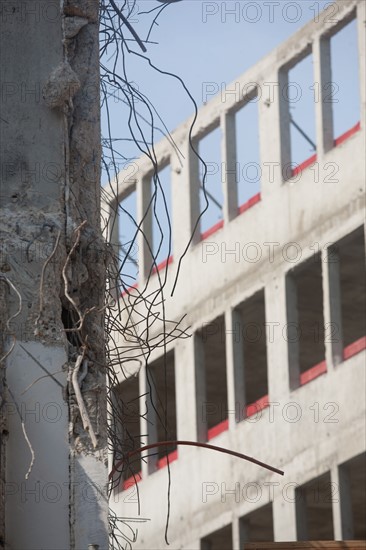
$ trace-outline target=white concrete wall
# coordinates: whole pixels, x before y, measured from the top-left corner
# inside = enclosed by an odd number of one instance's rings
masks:
[[[9,549],[47,548],[54,550],[65,550],[70,545],[69,528],[69,468],[68,409],[62,394],[66,379],[66,373],[61,371],[66,359],[65,349],[42,345],[38,342],[26,342],[18,341],[15,348],[9,358],[7,366],[7,383],[17,405],[11,399],[6,403],[9,435],[7,443],[7,454],[5,492],[6,504],[6,541]],[[28,479],[26,476],[32,460],[32,455],[22,429],[20,415],[23,420],[26,432],[34,453],[34,461]]]

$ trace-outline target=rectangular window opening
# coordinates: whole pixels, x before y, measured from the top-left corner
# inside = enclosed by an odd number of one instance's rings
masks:
[[[287,337],[289,358],[290,378],[291,390],[308,382],[326,371],[324,335],[323,297],[322,274],[322,266],[321,257],[318,253],[288,274],[286,279],[287,309]]]
[[[336,146],[344,141],[360,128],[360,90],[359,67],[357,20],[358,19],[354,18],[335,34],[330,39],[332,81],[329,85],[328,101],[332,102],[333,120],[333,135]]]
[[[147,378],[147,389],[150,397],[148,403],[148,436],[149,444],[166,441],[177,441],[176,387],[175,378],[175,360],[174,351],[170,351],[164,356],[155,361],[148,367]],[[167,455],[169,455],[169,463],[177,458],[177,445],[173,444],[166,447],[162,446],[156,448],[156,453],[152,452],[155,455],[149,457],[149,470],[152,472],[163,467],[167,464]]]
[[[309,54],[295,65],[288,73],[288,82],[282,91],[283,97],[289,108],[290,140],[292,175],[295,175],[316,161],[316,130],[315,107],[314,86],[313,55]],[[287,167],[282,168],[287,172]]]
[[[366,540],[366,525],[365,521],[366,513],[366,454],[362,453],[343,464],[339,467],[340,487],[342,526],[343,533],[347,533],[347,538],[354,540]]]
[[[136,189],[120,201],[118,211],[119,250],[120,278],[123,292],[136,285],[139,271],[138,266],[137,228],[137,202]]]
[[[332,499],[333,489],[329,471],[296,489],[296,510],[297,540],[334,540],[333,524]]]
[[[200,212],[204,211],[208,203],[207,209],[200,219],[200,227],[201,239],[206,238],[215,232],[223,226],[223,205],[224,201],[222,185],[222,175],[221,130],[219,126],[197,142],[199,154],[206,164],[207,168],[207,175],[204,183],[205,165],[199,160],[199,198]]]
[[[153,272],[165,268],[167,264],[171,262],[173,254],[172,247],[172,195],[171,172],[171,164],[159,170],[158,175],[152,177],[150,183],[152,202],[150,209],[152,221],[152,242],[151,246],[153,258]]]
[[[260,200],[262,171],[260,155],[259,128],[259,111],[258,106],[259,98],[256,92],[251,99],[239,110],[235,114],[236,148],[236,174],[238,205],[238,214],[243,212]]]
[[[240,519],[240,531],[241,547],[243,548],[245,542],[269,542],[274,541],[273,512],[272,507],[272,503],[269,503],[261,507],[254,511],[247,514]]]
[[[232,535],[232,525],[230,524],[222,528],[201,539],[200,546],[201,550],[232,550],[233,546]]]
[[[265,304],[265,294],[263,289],[247,300],[241,305],[237,309],[240,321],[240,329],[239,334],[242,341],[242,351],[243,363],[242,367],[244,374],[244,388],[245,416],[250,416],[254,414],[268,402],[267,350],[266,337]]]
[[[341,304],[341,330],[337,330],[337,337],[342,337],[342,344],[344,351],[344,358],[346,359],[365,348],[366,332],[366,294],[365,245],[364,228],[361,227],[340,241],[332,248],[329,257],[329,261],[339,261],[339,276]]]
[[[209,440],[228,429],[228,415],[226,364],[225,319],[223,315],[209,323],[205,323],[201,331],[197,332],[195,341],[196,349],[196,385],[198,413],[198,428],[199,440]]]
[[[126,463],[120,463],[126,453],[137,449],[142,446],[141,440],[140,423],[140,402],[139,381],[138,377],[130,377],[114,388],[112,396],[114,415],[113,421],[116,434],[114,452],[114,459],[116,490],[120,489],[120,482],[122,482],[122,488],[127,488],[137,482],[141,479],[141,458],[139,454],[133,457]]]

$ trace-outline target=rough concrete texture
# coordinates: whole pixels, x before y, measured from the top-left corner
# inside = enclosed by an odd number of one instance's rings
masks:
[[[69,423],[58,422],[52,428],[65,443],[69,436],[68,451],[61,461],[67,483],[83,483],[96,475],[103,492],[106,484],[105,393],[103,318],[101,310],[104,302],[105,249],[100,230],[99,175],[100,152],[98,48],[98,1],[67,1],[59,6],[45,2],[1,2],[1,65],[3,87],[0,161],[1,165],[0,282],[6,293],[7,303],[3,318],[8,319],[21,308],[6,330],[6,350],[10,349],[13,338],[21,345],[36,342],[40,364],[47,363],[50,349],[63,350],[64,360],[59,366],[63,372],[63,391],[58,393],[57,402],[62,408],[67,404]],[[70,548],[85,548],[90,544],[99,544],[100,549],[107,548],[107,507],[99,503],[88,507],[88,521],[84,512],[85,494],[71,490],[72,499],[50,521],[54,529],[54,541],[39,538],[35,543],[30,532],[22,548],[60,548],[56,533],[65,531],[65,516],[69,531]],[[85,347],[85,360],[81,373],[81,393],[97,442],[97,450],[93,447],[89,433],[84,429],[71,379],[83,343]],[[22,436],[20,424],[13,421],[7,444],[7,464],[12,463]],[[18,548],[16,527],[11,518],[10,507],[6,514],[7,527],[6,540],[10,547]],[[18,524],[22,522],[22,514],[29,514],[41,534],[45,520],[31,508],[23,509],[18,507]],[[7,469],[6,481],[20,485],[25,473],[16,468]],[[26,367],[21,360],[18,364],[13,350],[6,361],[20,375]],[[97,538],[90,541],[90,520],[94,513],[100,524]],[[20,376],[12,377],[10,390],[20,399]],[[34,400],[43,393],[42,385],[36,382]],[[51,479],[57,475],[51,459],[49,472]],[[83,455],[88,455],[87,467],[80,467],[79,460],[84,464]],[[46,458],[49,451],[46,445],[42,450]],[[74,231],[85,221],[80,233]],[[80,315],[85,318],[80,329]]]

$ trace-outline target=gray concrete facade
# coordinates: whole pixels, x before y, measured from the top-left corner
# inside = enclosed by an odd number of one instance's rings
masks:
[[[196,142],[219,124],[222,131],[222,182],[224,197],[224,226],[202,241],[197,233],[183,261],[174,297],[170,297],[180,256],[190,239],[197,215],[198,193],[197,161],[188,143],[189,120],[171,134],[184,156],[182,165],[167,140],[155,146],[159,167],[171,163],[173,253],[165,294],[166,317],[175,321],[186,315],[185,323],[193,336],[209,326],[219,317],[225,320],[216,333],[217,345],[224,344],[227,393],[221,419],[228,422],[211,443],[247,454],[285,471],[283,477],[238,459],[197,448],[178,447],[178,459],[171,463],[170,547],[183,549],[224,548],[209,542],[209,535],[229,525],[233,548],[240,549],[247,538],[246,518],[271,503],[272,541],[294,541],[311,535],[312,518],[325,512],[306,501],[302,513],[297,490],[310,491],[312,480],[325,479],[332,493],[328,509],[334,540],[357,537],[356,527],[352,527],[352,495],[345,465],[365,453],[365,344],[360,336],[352,348],[342,318],[344,289],[339,266],[334,260],[338,244],[340,256],[355,241],[364,243],[366,66],[365,59],[365,3],[361,0],[336,1],[337,18],[330,23],[328,10],[311,22],[232,83],[227,89],[247,90],[247,82],[255,83],[261,97],[258,103],[261,164],[264,171],[259,200],[238,216],[235,182],[229,170],[238,160],[235,153],[235,113],[248,99],[245,95],[223,92],[201,107],[193,134]],[[289,106],[281,94],[290,68],[309,51],[313,54],[314,82],[323,84],[331,81],[329,39],[351,19],[357,20],[361,125],[337,146],[334,140],[332,107],[322,99],[315,103],[317,158],[293,177],[285,169],[290,160]],[[177,429],[177,440],[207,441],[204,361],[193,337],[168,344],[168,351],[174,350]],[[142,478],[137,487],[115,490],[109,505],[121,517],[138,518],[138,497],[141,504],[140,516],[149,520],[138,525],[135,549],[165,548],[164,536],[167,507],[168,473],[166,467],[152,472],[148,463],[142,463]],[[260,291],[264,293],[268,391],[267,405],[245,419],[245,377],[243,373],[243,339],[239,308]],[[300,313],[308,323],[311,313],[302,308],[299,287],[314,284],[322,298],[322,330],[320,338],[325,353],[312,375],[306,365],[311,359],[311,351],[289,336],[289,324],[299,325]],[[152,171],[147,159],[137,161],[137,179],[125,178],[122,172],[112,184],[120,199],[137,189],[137,210],[140,221],[148,203],[149,191],[146,183]],[[145,285],[151,263],[143,238],[139,239],[139,289]],[[146,373],[143,368],[138,373],[141,395],[147,390]],[[159,286],[156,274],[148,280],[151,293]],[[151,223],[147,216],[144,231],[151,241]],[[145,418],[141,418],[141,434],[150,431]],[[336,181],[328,179],[330,166],[336,167]],[[118,226],[109,238],[116,245],[118,241]],[[162,351],[154,350],[150,364],[161,356]],[[223,401],[209,404],[221,408]],[[349,294],[356,304],[359,296]],[[334,327],[338,337],[330,337]],[[120,373],[121,388],[125,377]]]
[[[2,423],[1,487],[5,533],[1,533],[5,549],[85,549],[90,544],[97,544],[101,550],[108,547],[106,484],[107,484],[105,423],[106,417],[106,396],[103,366],[104,355],[102,314],[93,311],[81,328],[79,315],[92,307],[101,308],[104,300],[105,263],[104,246],[100,229],[100,186],[99,33],[97,1],[67,0],[60,2],[38,1],[0,1],[1,140],[0,146],[1,176],[0,269],[2,334],[1,375],[4,384],[1,395]],[[84,358],[81,397],[78,402],[73,388],[72,379],[83,344],[87,343]],[[79,401],[83,401],[98,440],[94,448],[80,417]],[[77,251],[78,228],[83,222]]]

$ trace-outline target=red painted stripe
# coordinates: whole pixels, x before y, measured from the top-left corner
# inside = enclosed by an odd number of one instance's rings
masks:
[[[241,214],[246,211],[250,208],[256,204],[261,201],[261,193],[258,193],[252,197],[246,202],[238,208],[238,214]]]
[[[124,291],[122,292],[121,296],[124,296],[131,293],[132,290],[137,288],[138,287],[138,283],[135,283],[135,284],[129,287]]]
[[[157,469],[161,469],[166,466],[167,466],[168,460],[169,458],[169,464],[173,462],[178,459],[178,451],[176,450],[170,453],[157,461]]]
[[[246,417],[249,417],[257,413],[261,410],[269,406],[269,399],[268,395],[265,395],[253,403],[246,406]]]
[[[168,265],[170,265],[173,261],[173,254],[166,259],[160,263],[156,266],[153,267],[152,273],[154,274],[162,270]]]
[[[296,167],[292,170],[291,177],[293,177],[299,174],[305,170],[307,168],[316,162],[317,158],[317,154],[314,154],[309,158]]]
[[[365,349],[366,349],[366,336],[365,336],[345,347],[343,351],[343,359],[346,360],[360,352]]]
[[[311,381],[321,375],[326,373],[327,371],[327,367],[325,359],[324,361],[323,361],[307,370],[300,375],[300,385],[303,385]]]
[[[124,480],[122,486],[123,490],[126,490],[131,487],[138,483],[138,482],[142,480],[142,475],[140,471],[133,476],[130,477],[126,480]]]
[[[220,221],[203,233],[201,235],[201,240],[203,240],[207,238],[218,231],[218,230],[222,228],[224,224],[224,220],[220,220]]]
[[[207,439],[209,441],[223,432],[228,430],[229,429],[229,425],[228,418],[220,423],[208,430]]]
[[[361,125],[360,120],[355,126],[350,129],[334,140],[334,146],[338,146],[339,145],[345,141],[350,137],[356,133],[361,129]]]

